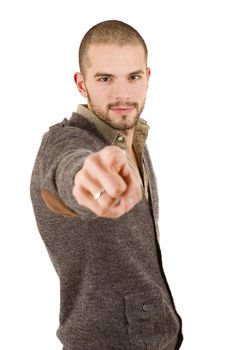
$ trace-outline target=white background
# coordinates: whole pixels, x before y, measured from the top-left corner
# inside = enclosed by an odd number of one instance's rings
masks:
[[[232,222],[233,170],[232,164],[233,70],[233,21],[232,0],[209,0],[114,1],[41,1],[8,1],[0,2],[0,52],[1,166],[1,191],[0,266],[1,270],[0,305],[1,338],[0,347],[5,350],[15,349],[34,350],[56,350],[62,348],[55,334],[58,323],[59,301],[59,283],[35,224],[29,196],[30,175],[35,157],[42,135],[50,125],[70,116],[78,103],[84,102],[78,94],[73,81],[73,73],[78,69],[77,55],[80,39],[90,27],[100,21],[108,19],[120,19],[134,26],[146,40],[149,50],[149,64],[152,71],[146,107],[143,116],[151,125],[149,144],[159,184],[161,245],[165,271],[175,299],[177,308],[183,319],[185,339],[181,350],[207,350],[233,349],[232,329],[233,297],[232,268],[233,264],[232,249],[233,226]]]

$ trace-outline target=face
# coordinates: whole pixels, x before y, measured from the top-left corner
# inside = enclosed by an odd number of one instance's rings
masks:
[[[115,129],[124,131],[134,128],[144,107],[150,71],[147,67],[145,55],[143,47],[140,45],[135,46],[131,45],[126,45],[121,47],[116,45],[91,45],[88,51],[88,59],[84,77],[81,73],[75,73],[75,80],[81,95],[87,98],[89,109],[93,111],[97,117]]]

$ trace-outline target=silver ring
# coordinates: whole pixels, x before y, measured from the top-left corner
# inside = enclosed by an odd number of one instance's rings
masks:
[[[94,196],[94,199],[97,200],[98,200],[105,191],[106,190],[102,189],[101,190],[97,192]]]

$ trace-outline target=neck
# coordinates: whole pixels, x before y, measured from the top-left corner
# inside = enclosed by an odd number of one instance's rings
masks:
[[[127,150],[129,154],[131,154],[133,149],[132,145],[133,145],[134,128],[132,129],[121,131],[121,134],[124,135],[124,136],[126,140]]]
[[[128,156],[132,163],[133,164],[134,164],[137,169],[139,169],[138,162],[133,146],[133,140],[134,132],[134,128],[132,129],[121,132],[124,136],[126,141],[127,151]]]

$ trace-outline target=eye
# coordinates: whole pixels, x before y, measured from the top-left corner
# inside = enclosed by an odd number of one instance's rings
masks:
[[[133,74],[129,76],[129,79],[132,80],[138,80],[142,77],[141,76],[137,74]]]
[[[100,77],[98,80],[98,81],[103,83],[108,82],[112,79],[111,78],[107,76],[102,76],[104,77]]]

